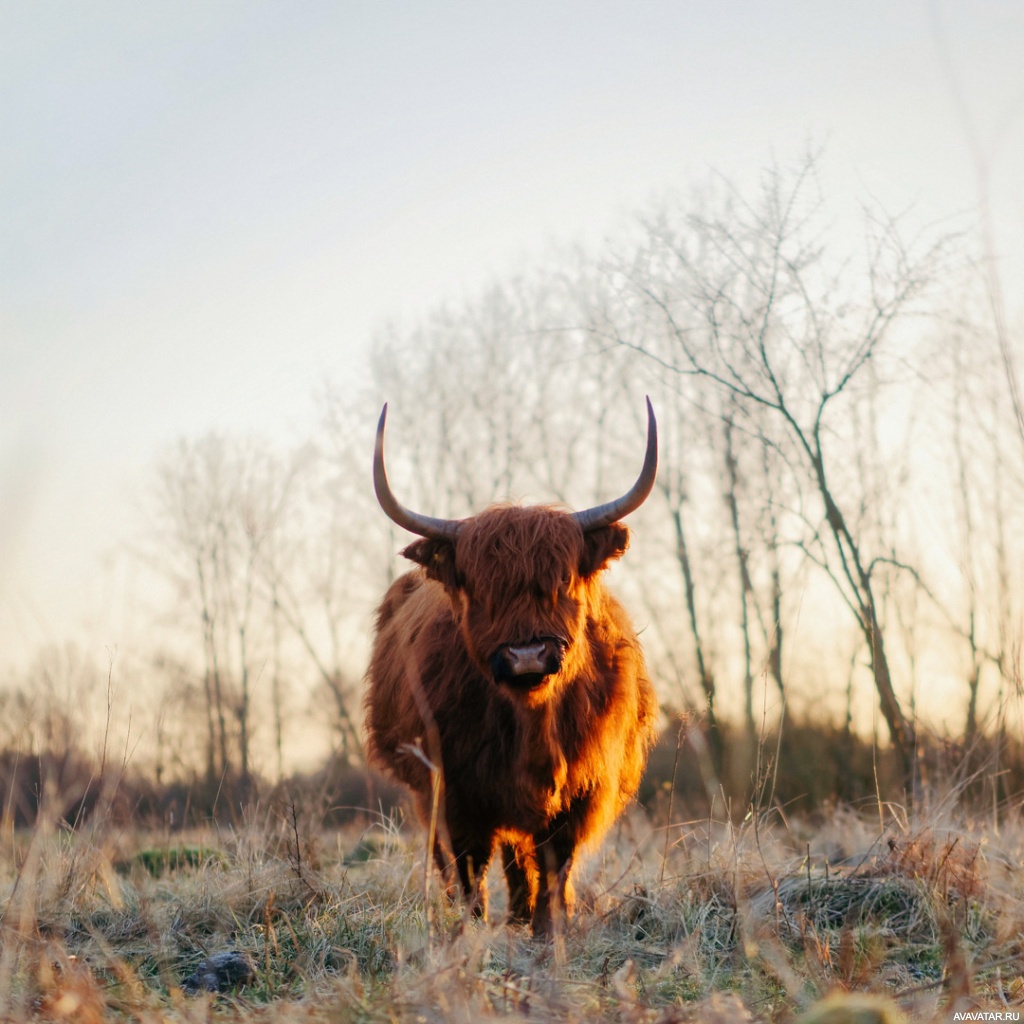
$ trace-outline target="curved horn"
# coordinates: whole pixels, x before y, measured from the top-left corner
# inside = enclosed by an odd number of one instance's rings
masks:
[[[658,458],[657,443],[657,424],[649,396],[647,400],[648,424],[647,446],[644,463],[639,476],[629,491],[620,498],[598,506],[575,513],[574,517],[584,532],[602,527],[618,521],[636,509],[645,501],[653,487],[656,479]]]
[[[462,520],[447,520],[423,515],[410,511],[398,502],[390,488],[384,464],[384,436],[387,407],[385,402],[377,427],[373,466],[373,477],[375,491],[379,504],[391,520],[404,529],[421,536],[432,539],[455,539],[462,524]]]

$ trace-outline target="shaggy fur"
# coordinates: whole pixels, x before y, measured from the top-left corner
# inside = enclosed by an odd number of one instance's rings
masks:
[[[495,849],[500,846],[513,920],[531,920],[535,934],[549,932],[553,919],[573,909],[572,866],[579,847],[597,842],[635,794],[654,734],[657,707],[637,638],[625,611],[603,586],[601,570],[628,546],[628,529],[617,523],[584,533],[568,513],[545,507],[494,506],[466,523],[455,541],[418,540],[403,553],[421,566],[393,583],[378,610],[365,705],[369,750],[373,762],[410,787],[425,822],[431,810],[431,774],[424,759],[439,763],[443,774],[442,820],[453,848],[446,853],[439,840],[433,855],[444,873],[453,856],[460,881],[475,913],[486,914],[485,872]],[[566,646],[559,670],[526,690],[494,682],[488,661],[502,645],[525,643],[539,636],[560,637]]]

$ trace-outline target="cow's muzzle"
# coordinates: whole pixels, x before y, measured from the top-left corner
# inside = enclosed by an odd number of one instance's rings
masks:
[[[527,690],[537,688],[547,676],[557,673],[560,669],[567,645],[563,639],[555,636],[540,636],[523,643],[507,644],[499,648],[489,660],[494,682],[505,684],[513,688]]]

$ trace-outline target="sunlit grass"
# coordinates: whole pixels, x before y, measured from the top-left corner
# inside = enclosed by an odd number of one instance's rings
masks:
[[[994,825],[968,817],[907,821],[896,809],[864,817],[845,811],[812,826],[767,813],[738,825],[701,821],[659,830],[639,810],[622,822],[579,872],[579,914],[564,932],[547,944],[501,922],[504,897],[499,878],[493,877],[492,924],[468,920],[432,874],[425,891],[422,832],[383,819],[335,833],[298,829],[290,815],[262,814],[235,828],[202,830],[187,836],[133,833],[94,823],[78,830],[7,835],[0,863],[3,920],[0,985],[3,1020],[107,1020],[186,1021],[216,1019],[248,1021],[671,1021],[782,1020],[805,1011],[831,992],[860,991],[888,999],[913,1019],[951,1018],[953,1005],[1004,1009],[1024,1005],[1024,885],[1019,877],[1024,830],[1017,819]],[[234,950],[253,967],[250,983],[219,994],[186,995],[186,981],[209,956]]]

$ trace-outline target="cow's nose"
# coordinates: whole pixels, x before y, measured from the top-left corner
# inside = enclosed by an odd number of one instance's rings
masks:
[[[505,655],[509,669],[513,675],[521,675],[535,673],[544,673],[549,660],[549,645],[547,641],[538,641],[523,645],[511,645],[506,648]]]
[[[560,671],[565,644],[554,637],[538,637],[524,643],[508,644],[499,649],[491,659],[491,666],[495,680],[517,687],[531,688],[541,684],[544,678]]]

